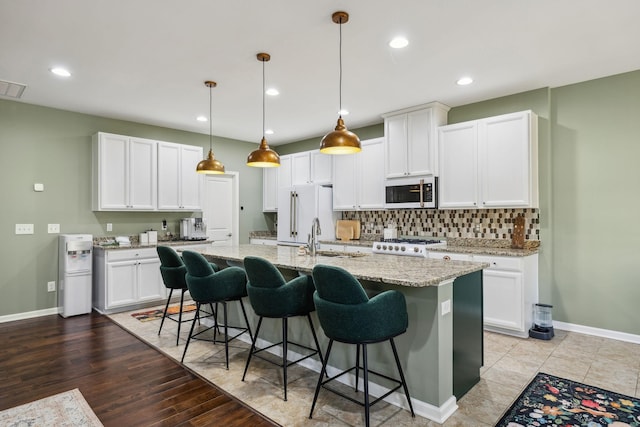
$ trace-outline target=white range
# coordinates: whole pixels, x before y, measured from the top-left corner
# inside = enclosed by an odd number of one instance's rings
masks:
[[[433,248],[446,247],[446,241],[433,239],[432,240],[414,239],[386,239],[386,240],[374,242],[372,247],[373,253],[394,255],[404,256],[423,257],[428,257],[428,249]]]

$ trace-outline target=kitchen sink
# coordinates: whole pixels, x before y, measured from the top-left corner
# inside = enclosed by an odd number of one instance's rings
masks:
[[[347,258],[351,258],[362,257],[367,255],[369,254],[358,252],[353,252],[331,251],[324,251],[320,250],[322,251],[317,251],[316,254],[320,256],[332,257]]]

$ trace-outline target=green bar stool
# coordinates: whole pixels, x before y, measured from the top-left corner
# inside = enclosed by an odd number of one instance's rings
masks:
[[[247,288],[250,302],[259,319],[249,355],[247,359],[242,380],[244,380],[253,355],[283,368],[284,400],[287,401],[287,368],[317,354],[322,364],[323,358],[310,314],[315,308],[313,301],[313,293],[315,289],[311,276],[300,276],[286,282],[279,270],[270,262],[260,257],[245,257],[244,266],[248,277]],[[288,336],[288,318],[304,315],[308,320],[309,325],[315,344],[315,348],[289,341]],[[282,319],[282,341],[264,348],[256,349],[256,343],[262,323],[264,318]],[[264,351],[282,345],[282,363],[277,363],[264,357],[260,353]],[[289,344],[305,350],[306,354],[294,361],[288,361],[287,356]]]
[[[412,417],[416,417],[393,338],[405,332],[408,326],[408,317],[404,295],[398,291],[392,290],[385,291],[369,299],[362,286],[351,274],[342,268],[318,264],[313,268],[313,278],[316,289],[314,300],[320,324],[329,340],[325,358],[315,391],[309,417],[312,418],[315,405],[321,388],[324,388],[365,408],[365,425],[370,426],[370,407],[402,387],[409,405]],[[393,352],[400,379],[393,378],[368,369],[367,345],[389,340]],[[334,341],[356,345],[356,365],[332,377],[325,379],[326,368]],[[360,368],[360,350],[362,350],[362,366],[364,385],[364,403],[328,386],[330,382],[350,372],[355,370],[355,391],[358,391],[358,380]],[[369,373],[393,382],[395,387],[371,402],[369,395]]]
[[[247,296],[246,285],[246,275],[243,269],[236,267],[229,267],[215,273],[213,267],[202,254],[191,251],[183,251],[182,257],[187,270],[186,281],[190,295],[196,304],[197,313],[193,320],[181,361],[183,362],[191,339],[203,339],[198,336],[213,328],[213,338],[208,340],[214,343],[225,343],[225,355],[226,369],[229,369],[229,342],[246,332],[253,339],[242,297]],[[199,317],[200,310],[202,305],[209,305],[214,315],[214,325],[194,334],[194,329],[196,321]],[[227,302],[238,301],[243,314],[246,327],[228,325]],[[222,304],[223,311],[224,341],[217,337],[219,325],[212,304]],[[229,337],[229,327],[239,330],[236,335]]]

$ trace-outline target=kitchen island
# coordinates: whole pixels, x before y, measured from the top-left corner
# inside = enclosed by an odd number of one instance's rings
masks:
[[[298,248],[283,246],[241,245],[232,247],[210,247],[198,251],[207,258],[222,265],[227,261],[241,261],[247,256],[258,256],[268,260],[286,274],[310,274],[317,263],[341,267],[353,274],[370,293],[392,289],[399,290],[405,295],[409,317],[409,327],[406,333],[396,338],[396,342],[416,413],[441,423],[457,409],[456,400],[466,393],[480,378],[479,370],[482,363],[482,270],[488,264],[460,261],[447,261],[432,259],[370,254],[352,254],[348,256],[338,256],[334,253],[325,254],[321,252],[315,256],[298,255]],[[393,358],[387,346],[381,344],[372,347],[370,369],[396,376]],[[354,353],[346,346],[335,350],[337,358],[332,351],[332,367],[342,369],[353,363]],[[392,403],[406,407],[403,394],[393,394],[389,399]],[[382,394],[385,384],[371,387],[372,394]],[[290,328],[297,333],[306,330],[302,322],[298,328],[293,322]],[[322,346],[326,348],[327,339],[320,333],[319,338],[324,339]],[[273,341],[278,340],[277,330],[273,329]],[[319,363],[311,369],[320,370]],[[304,335],[295,338],[305,339]]]

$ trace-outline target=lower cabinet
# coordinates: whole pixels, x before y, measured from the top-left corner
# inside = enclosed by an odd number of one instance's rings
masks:
[[[521,257],[493,256],[464,254],[447,252],[429,251],[429,258],[439,259],[468,261],[488,263],[490,267],[483,269],[483,311],[484,329],[521,337],[527,337],[529,329],[533,322],[533,305],[538,302],[538,254]]]
[[[154,303],[163,303],[166,297],[166,291],[160,272],[160,261],[155,248],[112,250],[95,253],[94,258],[93,298],[93,305],[96,310],[102,313],[112,313]]]

